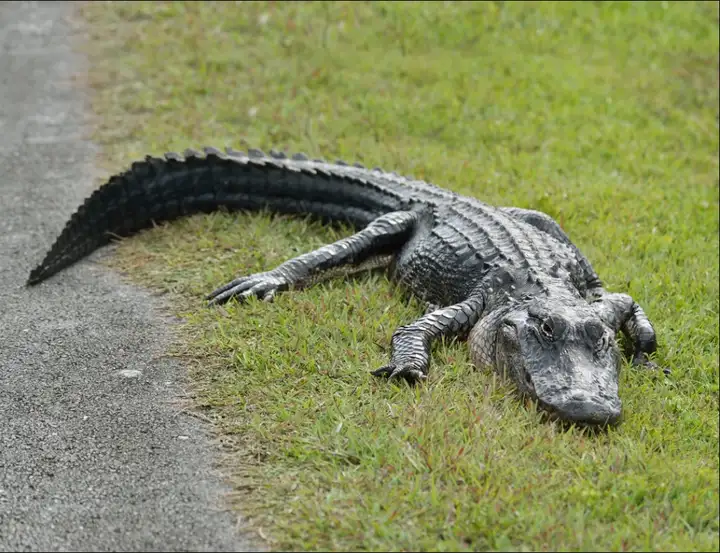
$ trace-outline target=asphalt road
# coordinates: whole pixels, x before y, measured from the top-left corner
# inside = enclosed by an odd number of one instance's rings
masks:
[[[143,551],[201,550],[249,551],[255,548],[239,530],[237,517],[222,509],[224,488],[212,465],[217,454],[203,423],[182,413],[173,400],[182,393],[185,370],[175,361],[163,357],[173,326],[150,293],[122,283],[117,275],[89,259],[34,288],[23,287],[29,271],[40,260],[67,219],[93,187],[95,148],[87,139],[87,101],[71,81],[71,74],[86,71],[86,60],[70,48],[72,4],[64,2],[33,4],[2,2],[0,14],[0,551],[124,550]]]

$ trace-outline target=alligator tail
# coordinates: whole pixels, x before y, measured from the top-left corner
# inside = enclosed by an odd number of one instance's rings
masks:
[[[208,213],[219,209],[257,211],[265,209],[272,212],[313,215],[325,221],[342,221],[361,228],[380,215],[401,208],[403,193],[387,181],[378,184],[373,172],[339,162],[331,165],[320,160],[308,160],[302,153],[289,158],[283,154],[274,152],[267,156],[258,150],[250,150],[247,154],[228,149],[226,154],[214,148],[204,148],[204,154],[188,149],[183,156],[171,152],[162,158],[148,157],[143,161],[133,163],[129,170],[114,176],[88,197],[72,216],[42,262],[30,274],[26,285],[37,284],[79,260],[115,238],[128,236],[161,221],[168,221],[196,213]]]

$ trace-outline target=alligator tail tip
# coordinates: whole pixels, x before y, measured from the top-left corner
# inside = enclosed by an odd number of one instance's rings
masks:
[[[34,268],[31,272],[26,281],[25,286],[29,287],[37,284],[44,280],[43,276],[41,275],[42,271],[38,268]]]

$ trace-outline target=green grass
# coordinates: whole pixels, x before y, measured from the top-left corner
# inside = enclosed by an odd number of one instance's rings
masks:
[[[168,293],[174,310],[185,319],[177,352],[191,360],[196,406],[215,424],[228,450],[223,467],[234,484],[233,501],[277,550],[718,550],[718,3],[220,3],[149,3],[85,4],[97,131],[108,172],[120,171],[142,156],[204,145],[277,148],[381,166],[499,204],[541,209],[556,218],[590,259],[610,290],[631,293],[644,307],[659,333],[658,362],[674,369],[672,380],[626,368],[620,381],[626,419],[619,428],[594,436],[546,422],[491,373],[472,370],[464,345],[440,344],[433,357],[429,382],[415,389],[375,380],[367,373],[387,361],[392,330],[422,314],[419,302],[408,300],[381,275],[368,275],[279,296],[275,302],[205,309],[203,295],[236,275],[261,271],[348,233],[300,220],[259,214],[199,216],[164,225],[122,243],[114,263],[136,280]]]

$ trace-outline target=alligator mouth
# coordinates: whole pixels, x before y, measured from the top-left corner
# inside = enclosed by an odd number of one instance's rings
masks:
[[[599,430],[618,426],[622,421],[622,409],[618,406],[610,406],[590,400],[569,400],[560,406],[551,404],[538,399],[538,404],[542,409],[544,417],[567,427],[573,426]]]

